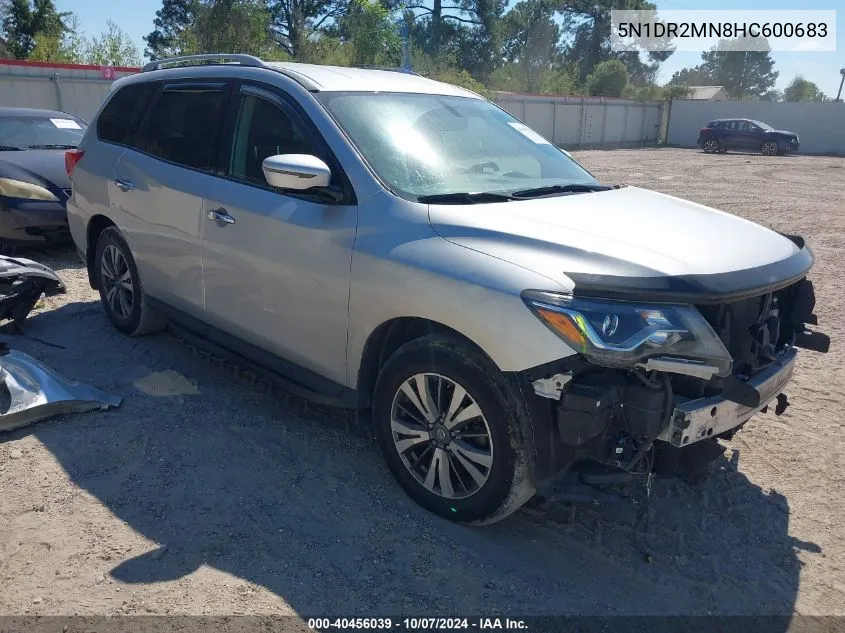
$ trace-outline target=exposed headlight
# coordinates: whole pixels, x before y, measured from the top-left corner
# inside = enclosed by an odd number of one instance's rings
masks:
[[[55,201],[59,200],[55,195],[45,188],[36,184],[12,179],[0,178],[0,196],[28,199],[32,200]]]
[[[732,372],[732,359],[722,342],[696,308],[684,305],[649,304],[576,298],[555,293],[539,291],[523,291],[522,297],[526,304],[546,325],[569,345],[590,360],[600,365],[616,367],[632,366],[650,357],[671,357],[697,361],[717,368],[717,375],[724,377]]]

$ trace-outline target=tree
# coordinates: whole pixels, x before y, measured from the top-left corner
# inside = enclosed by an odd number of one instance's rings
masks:
[[[690,90],[685,86],[669,84],[663,87],[663,99],[669,100],[676,99],[683,99],[689,96]]]
[[[501,62],[502,17],[507,0],[412,0],[403,7],[412,13],[413,28],[411,34],[414,45],[429,55],[452,54],[457,62],[478,77],[486,79]],[[396,0],[385,0],[389,3]]]
[[[586,86],[589,95],[593,96],[616,97],[620,97],[627,82],[628,78],[627,70],[624,64],[619,60],[607,60],[596,65],[592,73],[587,77]]]
[[[339,31],[351,47],[351,60],[354,65],[365,66],[398,66],[401,53],[401,42],[397,25],[390,18],[390,11],[376,0],[352,0],[347,14],[339,20]]]
[[[689,86],[712,85],[712,78],[699,67],[693,68],[684,68],[674,73],[670,79],[669,83],[673,85]]]
[[[503,34],[503,56],[506,61],[515,66],[510,72],[516,71],[520,77],[521,90],[531,92],[541,92],[543,78],[556,62],[560,65],[561,59],[559,41],[561,37],[560,27],[553,19],[553,12],[549,4],[542,0],[523,0],[515,5],[504,17],[502,30]],[[499,73],[501,78],[505,73]]]
[[[193,7],[194,24],[183,29],[173,40],[180,54],[191,54],[217,52],[224,53],[244,53],[267,57],[271,57],[274,46],[271,28],[271,17],[264,0],[202,0]]]
[[[800,75],[796,75],[783,92],[783,100],[790,102],[810,101],[821,102],[827,100],[824,94],[815,83],[805,79]]]
[[[672,76],[670,83],[678,85],[717,85],[724,86],[727,93],[732,99],[761,98],[767,94],[774,85],[779,73],[773,70],[774,62],[770,55],[767,43],[766,50],[757,50],[747,51],[733,50],[742,40],[720,40],[717,46],[702,54],[702,63],[696,67],[683,69]]]
[[[649,84],[641,86],[637,86],[628,84],[623,91],[622,96],[642,102],[649,102],[665,100],[668,101],[685,98],[689,94],[689,89],[684,86],[674,85],[668,84],[662,87],[655,84]]]
[[[180,55],[184,32],[194,23],[199,0],[163,0],[162,8],[157,11],[154,21],[154,30],[143,38],[146,43],[145,55],[151,59],[157,59]]]
[[[301,47],[307,46],[309,38],[324,32],[344,15],[349,4],[349,0],[269,0],[267,5],[271,18],[271,26],[276,44],[292,57],[298,57]]]
[[[58,36],[41,33],[36,36],[34,48],[27,59],[36,61],[49,61],[61,63],[84,63],[88,45],[80,29],[78,17],[74,14],[69,14],[65,20],[65,32]]]
[[[92,37],[85,52],[86,63],[97,65],[130,66],[139,66],[141,62],[141,57],[136,46],[129,36],[112,21],[107,20],[107,30],[98,37]]]
[[[65,32],[66,28],[64,21],[68,14],[58,12],[52,0],[35,0],[33,5],[32,0],[10,0],[4,8],[0,32],[5,43],[5,47],[12,56],[19,59],[27,59],[35,46],[36,38],[40,35],[59,38]]]
[[[759,98],[774,86],[779,73],[773,70],[774,62],[768,50],[743,51],[731,50],[732,41],[720,40],[718,44],[709,51],[702,54],[702,63],[697,69],[711,78],[710,85],[722,85],[731,97],[737,99],[750,96]]]
[[[659,63],[666,60],[671,54],[672,50],[658,51],[649,51],[646,56],[648,61],[643,61],[640,51],[612,51],[610,39],[611,33],[611,10],[625,10],[652,11],[657,8],[654,4],[645,0],[551,0],[564,16],[563,26],[569,41],[564,52],[565,60],[579,69],[579,80],[583,82],[599,63],[616,58],[625,64],[629,77],[635,83],[652,83],[656,78]]]
[[[779,91],[780,90],[771,89],[761,96],[760,101],[778,102],[783,101],[783,92]]]
[[[416,72],[428,78],[460,86],[485,96],[489,96],[485,86],[472,77],[466,70],[460,67],[454,54],[448,53],[435,56],[430,56],[421,51],[414,51],[412,55],[414,68]]]

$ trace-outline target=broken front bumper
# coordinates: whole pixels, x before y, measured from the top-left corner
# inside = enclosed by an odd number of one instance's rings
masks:
[[[17,350],[0,349],[0,381],[8,392],[8,407],[0,407],[0,431],[9,431],[58,414],[80,412],[120,406],[122,398],[108,394],[83,383],[66,379],[35,359]]]
[[[792,376],[798,349],[792,347],[773,365],[760,372],[745,384],[759,393],[759,405],[752,407],[745,406],[718,396],[689,400],[676,404],[669,426],[658,436],[658,440],[667,442],[677,447],[685,446],[735,429],[765,407],[781,392]]]

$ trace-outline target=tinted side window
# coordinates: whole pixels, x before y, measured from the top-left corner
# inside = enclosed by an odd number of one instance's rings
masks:
[[[141,142],[139,136],[142,120],[150,105],[158,86],[154,83],[143,83],[130,85],[120,89],[108,102],[99,116],[97,122],[97,134],[101,140],[130,146],[139,147]]]
[[[267,100],[251,94],[243,94],[240,99],[229,165],[229,174],[233,177],[257,184],[267,185],[262,169],[262,161],[267,157],[283,154],[303,154],[320,155],[298,123],[294,120],[281,108]]]
[[[157,102],[148,122],[145,149],[149,153],[169,161],[190,167],[206,170],[213,168],[214,150],[224,99],[223,89],[186,88],[166,88]]]

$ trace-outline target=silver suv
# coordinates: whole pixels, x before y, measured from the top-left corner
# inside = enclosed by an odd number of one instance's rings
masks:
[[[584,167],[524,124],[475,93],[404,72],[265,62],[245,55],[211,55],[151,62],[137,75],[117,80],[78,148],[65,157],[74,192],[68,206],[70,230],[111,323],[129,336],[161,329],[166,319],[277,374],[307,393],[357,409],[372,426],[390,470],[409,496],[433,512],[463,522],[490,522],[504,518],[566,471],[590,483],[620,483],[661,465],[673,472],[735,431],[777,396],[779,413],[788,402],[780,393],[792,375],[797,345],[826,351],[827,338],[805,327],[814,321],[812,284],[805,278],[814,258],[802,241],[700,205],[634,187],[601,185]]]

